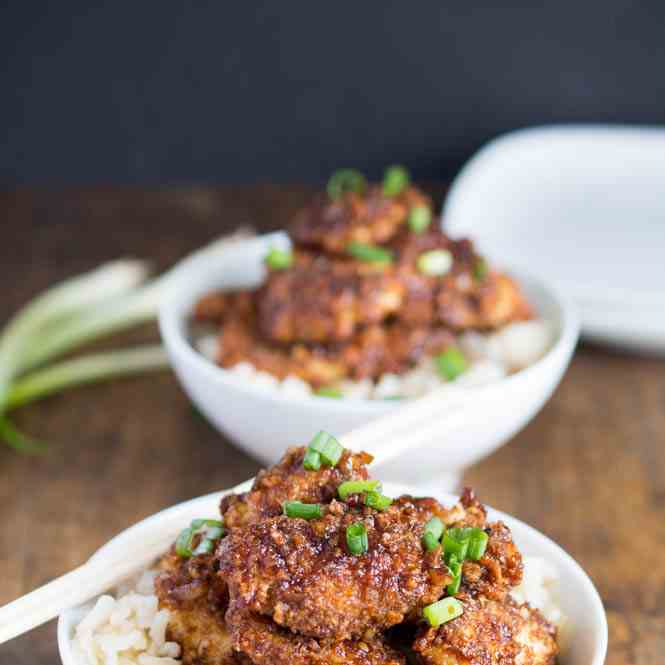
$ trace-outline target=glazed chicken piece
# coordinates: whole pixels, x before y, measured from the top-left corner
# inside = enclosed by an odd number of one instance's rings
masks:
[[[168,608],[170,615],[166,638],[181,644],[183,665],[251,665],[251,661],[234,649],[230,633],[226,626],[224,617],[228,604],[228,595],[226,586],[213,567],[213,555],[200,555],[187,559],[179,558],[173,547],[160,563],[161,573],[156,580],[155,587],[161,608]]]
[[[520,606],[509,597],[501,602],[484,598],[475,598],[462,594],[459,598],[464,606],[464,614],[436,628],[423,629],[412,648],[420,655],[423,665],[553,665],[558,651],[555,628],[545,620],[541,613],[525,604]]]
[[[429,198],[414,187],[408,187],[396,197],[387,197],[383,195],[381,186],[374,185],[363,195],[351,192],[346,193],[338,199],[332,200],[326,195],[320,195],[309,205],[296,214],[290,232],[294,242],[302,246],[315,248],[332,253],[344,253],[351,242],[358,242],[368,244],[383,244],[390,240],[407,221],[410,210],[417,206],[425,206],[431,209],[432,204]]]
[[[281,516],[233,531],[221,543],[217,551],[220,573],[229,585],[231,611],[254,612],[270,617],[278,624],[302,635],[329,640],[369,639],[382,630],[406,620],[418,620],[423,607],[439,599],[451,579],[438,549],[428,553],[421,544],[424,526],[431,512],[417,508],[417,500],[401,500],[382,513],[363,505],[334,501],[324,508],[324,517],[311,521]],[[359,522],[364,523],[368,536],[368,550],[361,556],[350,554],[346,544],[346,527]]]
[[[372,460],[372,456],[366,453],[355,453],[345,450],[336,467],[323,466],[317,471],[306,470],[303,465],[306,448],[290,448],[276,465],[258,474],[250,491],[240,495],[228,495],[222,499],[220,510],[226,527],[230,529],[245,526],[280,515],[284,501],[300,501],[306,503],[328,503],[336,496],[339,485],[346,480],[366,480],[368,476],[367,466]]]
[[[230,318],[239,318],[245,320],[252,319],[254,312],[254,293],[250,291],[229,292],[225,291],[214,291],[201,298],[197,303],[194,310],[194,319],[200,323],[208,323],[220,325]]]
[[[262,337],[276,343],[307,342],[337,342],[350,339],[360,326],[380,322],[398,311],[403,301],[404,287],[393,271],[348,258],[335,259],[300,251],[292,268],[271,272],[266,282],[256,294],[257,318],[258,331]]]
[[[291,376],[301,378],[315,388],[332,384],[343,379],[361,380],[367,378],[374,379],[385,373],[402,373],[410,369],[422,358],[439,354],[454,343],[454,336],[448,329],[408,326],[398,323],[368,326],[360,331],[348,342],[328,346],[297,344],[287,347],[278,347],[268,344],[260,338],[247,322],[233,319],[227,322],[220,333],[218,356],[218,363],[223,367],[231,368],[242,362],[248,362],[258,370],[267,372],[281,379]]]
[[[269,619],[247,612],[228,612],[227,621],[232,634],[234,647],[248,655],[254,665],[405,665],[405,658],[392,648],[380,637],[364,640],[321,641],[291,632],[279,626]]]

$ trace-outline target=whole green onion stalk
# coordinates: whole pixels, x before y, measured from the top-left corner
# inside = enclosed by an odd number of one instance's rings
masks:
[[[18,431],[6,416],[7,411],[67,388],[120,376],[166,368],[168,364],[164,350],[158,345],[87,355],[37,370],[46,363],[85,344],[154,319],[171,277],[171,270],[147,283],[148,267],[146,262],[126,259],[105,264],[93,271],[68,279],[44,292],[19,311],[8,323],[0,335],[0,436],[10,447],[25,452],[39,452],[44,445],[30,439]],[[243,230],[232,235],[224,237],[199,250],[196,255],[217,253],[232,242],[250,237],[249,231]]]

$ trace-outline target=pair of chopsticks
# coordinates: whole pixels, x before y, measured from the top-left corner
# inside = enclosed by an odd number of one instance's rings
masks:
[[[71,572],[0,608],[0,644],[26,632],[56,617],[66,610],[91,600],[149,565],[166,551],[185,522],[184,512],[175,510],[166,523],[161,521],[150,531],[137,533],[136,546],[122,554],[89,561]],[[454,441],[446,441],[446,432],[452,432],[469,417],[470,403],[477,415],[482,399],[482,388],[474,388],[472,392],[448,387],[436,390],[350,432],[339,439],[346,448],[358,451],[363,450],[373,454],[377,463],[388,462],[428,441],[438,440],[445,444],[454,445]],[[236,486],[231,492],[243,486]]]

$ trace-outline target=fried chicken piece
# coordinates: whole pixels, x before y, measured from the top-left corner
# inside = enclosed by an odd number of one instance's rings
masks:
[[[250,491],[240,495],[228,495],[222,499],[220,510],[226,527],[230,529],[249,525],[282,514],[282,504],[288,500],[295,500],[307,503],[328,503],[336,496],[339,485],[346,480],[366,480],[368,476],[367,465],[371,463],[372,456],[364,452],[354,453],[346,449],[335,467],[322,466],[318,471],[306,470],[303,465],[306,448],[289,448],[278,464],[259,472]]]
[[[481,597],[476,599],[464,595],[459,597],[464,607],[464,614],[438,627],[424,630],[416,640],[413,649],[420,655],[423,665],[553,665],[558,651],[556,640],[556,630],[538,611],[527,604],[519,605],[508,597],[502,602]]]
[[[229,610],[227,620],[235,648],[247,654],[255,665],[405,665],[405,659],[380,638],[354,641],[348,640],[327,642],[292,633],[276,624],[268,618],[249,613]]]
[[[194,310],[194,320],[200,323],[222,324],[228,317],[247,319],[253,315],[254,307],[254,292],[248,291],[231,292],[227,291],[213,291],[200,299],[196,304]]]
[[[326,346],[297,344],[287,348],[270,345],[258,337],[249,324],[239,320],[231,320],[225,324],[220,335],[218,361],[221,366],[230,368],[242,362],[246,362],[281,379],[291,376],[297,376],[316,388],[333,384],[345,378],[356,380],[368,378],[374,379],[386,373],[400,374],[414,366],[421,358],[439,354],[455,342],[451,332],[443,328],[413,327],[397,323],[369,326],[360,331],[348,342]]]
[[[394,272],[375,265],[348,259],[335,259],[299,251],[294,267],[285,270],[273,271],[256,295],[258,331],[264,339],[279,343],[302,342],[333,342],[347,340],[363,325],[377,323],[398,311],[402,303],[404,292],[403,285]]]
[[[431,199],[414,187],[408,187],[397,197],[384,197],[381,186],[370,186],[365,195],[349,192],[338,199],[332,200],[326,195],[319,195],[306,207],[297,213],[290,229],[290,235],[297,244],[308,247],[313,247],[333,253],[344,253],[351,242],[358,242],[368,244],[382,244],[391,239],[406,222],[411,209],[420,205],[432,208]]]
[[[212,555],[200,555],[187,559],[179,558],[173,547],[160,563],[161,573],[156,580],[155,587],[161,608],[167,608],[170,614],[167,635],[168,639],[181,645],[183,665],[251,665],[250,661],[234,649],[230,633],[226,626],[224,617],[228,603],[228,595],[226,585],[216,572]]]
[[[217,551],[221,575],[226,579],[229,586],[231,610],[250,611],[271,617],[276,623],[302,635],[329,640],[368,639],[382,630],[408,619],[418,619],[425,605],[440,599],[451,579],[438,551],[427,552],[421,543],[425,523],[431,512],[418,509],[417,500],[401,500],[384,512],[378,512],[361,504],[334,502],[326,506],[323,518],[309,521],[281,516],[233,531],[222,541]],[[364,523],[368,536],[368,551],[361,555],[349,554],[346,543],[346,527],[359,522]]]

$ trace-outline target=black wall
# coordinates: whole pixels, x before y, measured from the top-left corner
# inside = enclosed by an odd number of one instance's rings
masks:
[[[376,175],[386,162],[403,161],[421,178],[448,178],[474,149],[495,134],[527,125],[564,121],[665,123],[665,0],[632,1],[623,0],[504,3],[490,0],[398,2],[203,1],[122,3],[108,0],[95,5],[83,0],[37,3],[23,0],[0,9],[1,92],[0,107],[0,184],[39,183],[224,181],[229,182],[321,180],[336,166],[356,165]]]

